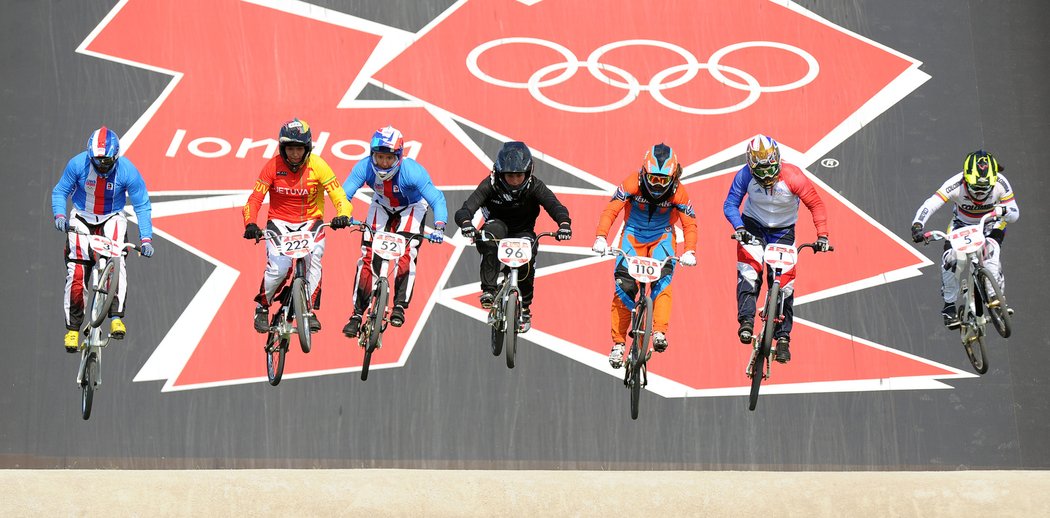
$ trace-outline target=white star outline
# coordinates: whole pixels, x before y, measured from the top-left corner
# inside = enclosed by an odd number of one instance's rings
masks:
[[[336,109],[397,108],[424,108],[487,168],[492,162],[456,122],[460,123],[500,141],[510,140],[507,136],[371,78],[403,51],[467,2],[459,0],[418,32],[412,33],[297,0],[242,0],[260,6],[379,36],[380,40]],[[837,26],[787,0],[770,1],[911,62],[911,66],[804,153],[782,146],[784,159],[800,166],[811,180],[914,255],[918,264],[797,298],[796,305],[921,275],[920,269],[933,263],[808,171],[807,167],[931,78],[919,69],[922,63],[885,46]],[[132,381],[165,381],[162,392],[264,381],[265,377],[178,386],[174,384],[241,272],[156,227],[154,233],[215,266],[215,268]],[[954,373],[947,376],[924,376],[868,380],[770,385],[762,390],[766,394],[882,390],[952,389],[939,379],[972,378],[976,375],[801,319],[795,321],[861,345],[887,351]],[[484,323],[487,313],[455,299],[479,289],[479,282],[442,289],[469,242],[458,231],[446,244],[456,247],[427,302],[398,361],[371,367],[375,369],[402,367],[406,362],[436,302]],[[87,48],[129,1],[121,0],[82,42],[75,52],[164,74],[173,77],[158,97],[122,137],[126,152],[183,77],[183,73],[92,51]],[[152,204],[155,218],[242,206],[250,190],[196,191],[155,191],[152,196],[197,196],[201,197]],[[615,377],[621,374],[610,368],[604,355],[535,328],[521,338]],[[535,157],[594,187],[588,188],[550,187],[555,193],[588,194],[608,197],[615,189],[615,185],[533,148]],[[706,397],[744,395],[748,387],[698,390],[651,373],[647,390],[665,397]],[[683,181],[687,184],[736,171],[737,167],[701,175],[701,171],[737,158],[747,139],[684,167]],[[356,99],[369,83],[408,100],[402,101],[369,101]],[[605,260],[596,256],[538,269],[538,277]],[[589,248],[543,245],[539,249],[545,253],[589,254]],[[359,371],[359,367],[288,374],[286,378],[305,377]],[[472,190],[475,185],[442,186],[442,190]],[[358,192],[354,197],[368,203],[367,192]],[[531,6],[540,0],[518,0]]]

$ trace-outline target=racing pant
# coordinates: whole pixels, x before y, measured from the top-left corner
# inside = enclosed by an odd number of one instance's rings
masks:
[[[67,330],[79,330],[83,322],[85,306],[84,293],[86,284],[90,283],[90,273],[95,263],[93,255],[89,248],[88,239],[81,235],[68,232],[65,247],[65,255],[67,268],[64,295],[64,306],[65,322]],[[102,235],[121,243],[126,240],[127,222],[126,218],[121,212],[102,216],[86,213],[81,213],[72,208],[69,220],[70,228],[94,235]],[[117,290],[109,313],[110,317],[123,317],[127,290],[126,262],[123,255],[117,259],[119,267],[119,275],[117,279]]]
[[[254,297],[257,303],[268,308],[273,302],[278,288],[284,285],[293,275],[292,267],[295,260],[282,254],[278,245],[273,244],[273,240],[266,239],[267,253],[267,264],[261,284],[259,293]],[[312,309],[320,309],[322,267],[321,263],[325,248],[325,232],[323,230],[316,235],[311,253],[302,259],[306,261],[307,269],[305,276]],[[291,232],[312,231],[322,224],[323,220],[312,220],[304,222],[294,223],[275,219],[267,220],[266,228],[282,235]]]
[[[402,207],[390,208],[375,202],[371,204],[364,223],[374,230],[393,232],[409,237],[423,231],[427,211],[429,207],[424,199]],[[366,233],[362,238],[361,255],[356,268],[354,299],[354,314],[362,315],[367,307],[374,284],[378,278],[383,260],[372,253],[370,236]],[[393,288],[394,305],[407,309],[411,300],[416,276],[416,264],[421,243],[420,239],[411,239],[406,251],[395,264],[387,267],[396,269]]]
[[[1002,289],[1002,293],[1005,298],[1005,277],[1002,271],[1001,260],[1001,249],[1005,236],[1005,229],[994,228],[988,234],[982,252],[983,265],[997,282]],[[941,292],[945,303],[955,303],[958,298],[960,289],[959,280],[956,276],[956,255],[947,239],[944,245],[944,253],[942,257],[942,285]],[[966,225],[958,221],[953,221],[952,231]]]
[[[635,307],[640,285],[628,272],[626,261],[623,257],[618,257],[614,274],[615,290],[611,305],[611,337],[614,343],[624,343],[631,324],[632,311]],[[649,285],[650,295],[653,302],[653,331],[667,334],[672,304],[672,292],[670,284],[675,266],[670,262],[664,266],[661,278]],[[644,256],[661,259],[675,255],[673,231],[667,231],[659,239],[649,242],[638,242],[633,235],[625,231],[620,247],[629,255]]]
[[[794,244],[795,236],[795,226],[772,228],[765,227],[752,218],[743,216],[744,228],[763,242],[760,246],[750,246],[750,253],[738,240],[737,245],[737,286],[738,322],[749,320],[753,322],[755,317],[757,297],[762,288],[763,280],[758,273],[764,271],[763,253],[766,244]],[[793,319],[793,281],[797,274],[798,264],[780,275],[781,291],[783,295],[783,320],[774,328],[774,338],[788,338],[792,329]],[[766,282],[773,282],[772,272],[766,272]]]
[[[538,248],[535,231],[526,231],[509,233],[506,224],[499,220],[489,220],[480,229],[493,235],[495,239],[512,238],[526,238],[532,240],[532,257],[529,263],[519,267],[518,286],[521,296],[522,309],[527,310],[531,305],[534,296],[535,264]],[[497,255],[498,243],[491,241],[480,241],[476,241],[476,247],[482,258],[480,268],[480,274],[481,288],[483,292],[495,293],[498,287],[497,283],[498,275],[502,265],[499,261]]]

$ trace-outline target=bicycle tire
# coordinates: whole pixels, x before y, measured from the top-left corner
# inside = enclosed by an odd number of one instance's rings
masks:
[[[372,355],[380,343],[382,330],[382,320],[388,300],[388,284],[386,278],[381,278],[377,283],[376,289],[374,290],[367,320],[364,326],[367,330],[367,336],[365,340],[365,349],[361,374],[361,381],[367,381]]]
[[[112,278],[116,268],[116,261],[111,259],[107,261],[106,265],[99,276],[98,283],[99,289],[92,289],[88,299],[87,312],[87,321],[89,327],[100,327],[108,315],[115,293],[112,284],[106,280]],[[99,294],[103,294],[100,301]]]
[[[968,340],[963,336],[963,345],[969,361],[977,373],[982,375],[986,373],[989,365],[985,353],[985,346],[982,334],[977,334],[972,340]]]
[[[516,345],[518,330],[519,302],[519,295],[517,291],[511,291],[506,298],[506,304],[504,314],[505,330],[503,334],[504,349],[507,367],[513,369],[515,365]]]
[[[81,405],[82,416],[83,420],[88,420],[91,416],[95,383],[98,376],[98,358],[96,352],[90,352],[85,362],[84,372],[81,383],[82,392]]]
[[[303,353],[309,353],[311,349],[311,334],[309,328],[309,323],[307,306],[309,302],[305,280],[300,277],[293,279],[291,288],[293,313],[296,323],[296,328],[299,341]]]
[[[274,331],[279,324],[282,317],[282,311],[278,311],[273,317],[271,323],[271,328],[268,334],[265,351],[267,355],[267,373],[268,381],[271,386],[277,386],[281,381],[285,364],[285,357],[288,347],[288,339],[283,337],[278,333]]]
[[[997,281],[995,281],[987,269],[982,267],[976,271],[976,282],[980,289],[983,296],[982,304],[987,311],[994,328],[1002,338],[1009,338],[1012,334],[1007,302]],[[989,307],[989,303],[997,299],[1000,303],[993,307]],[[986,293],[985,290],[990,287],[992,293]]]
[[[762,334],[758,339],[760,344],[759,354],[755,361],[751,376],[751,387],[749,397],[749,410],[754,411],[757,405],[761,384],[766,375],[767,362],[771,352],[776,319],[780,286],[776,280],[770,287],[767,293],[766,304],[764,312],[765,318]]]
[[[632,420],[637,420],[640,409],[640,397],[642,385],[642,377],[641,372],[628,365],[628,384],[630,391],[630,413]]]

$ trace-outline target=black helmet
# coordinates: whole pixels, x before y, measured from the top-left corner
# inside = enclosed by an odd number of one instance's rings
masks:
[[[279,152],[281,156],[293,172],[297,172],[300,167],[307,161],[312,150],[312,136],[309,125],[304,121],[296,118],[283,124],[280,130],[279,139]],[[286,147],[292,145],[305,147],[305,152],[301,160],[293,164],[289,159],[286,152]]]
[[[512,141],[504,144],[501,148],[493,167],[493,183],[497,191],[512,199],[516,199],[527,189],[531,182],[533,169],[533,162],[531,153],[526,145],[519,141]],[[506,173],[525,173],[525,180],[519,186],[510,186],[505,179]]]

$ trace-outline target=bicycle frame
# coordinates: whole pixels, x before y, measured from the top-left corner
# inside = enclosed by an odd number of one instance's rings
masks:
[[[373,254],[380,261],[378,275],[373,275],[369,304],[358,335],[358,343],[365,350],[360,379],[367,380],[371,358],[374,351],[382,346],[382,336],[389,324],[390,305],[389,300],[389,287],[390,263],[398,261],[407,251],[413,240],[427,239],[426,234],[414,233],[407,237],[398,233],[375,230],[363,223],[358,223],[351,229],[367,233]],[[370,263],[363,268],[373,268]]]
[[[269,229],[264,230],[263,238],[270,242],[280,254],[292,258],[292,275],[288,282],[276,292],[274,301],[279,302],[280,306],[271,319],[264,350],[267,356],[267,373],[270,384],[275,386],[280,382],[283,372],[285,355],[290,337],[293,333],[297,334],[303,353],[309,353],[312,347],[312,340],[309,328],[309,318],[312,314],[312,309],[306,276],[307,266],[306,261],[316,246],[316,238],[329,223],[321,223],[316,229],[295,231],[282,234]]]
[[[955,255],[955,268],[954,275],[959,287],[959,293],[956,306],[960,323],[961,340],[969,359],[979,374],[986,373],[988,367],[984,352],[984,338],[991,311],[987,294],[988,287],[981,285],[980,276],[988,277],[987,282],[996,284],[993,288],[995,294],[1000,294],[1002,290],[997,281],[991,278],[984,266],[986,239],[984,228],[990,218],[997,218],[994,211],[984,214],[977,224],[960,227],[947,233],[935,230],[926,232],[924,236],[926,242],[944,240],[948,240]],[[1009,336],[1008,328],[1005,333],[1001,332],[1005,338]],[[1007,308],[1003,307],[999,310],[1005,312]]]
[[[102,350],[108,346],[113,335],[102,331],[102,325],[109,313],[120,273],[120,261],[113,260],[126,255],[128,250],[138,248],[132,243],[114,241],[104,236],[90,234],[72,228],[71,232],[87,237],[94,261],[90,276],[83,319],[80,329],[81,340],[78,349],[81,353],[76,379],[76,385],[82,388],[82,415],[85,420],[89,419],[94,390],[102,384],[101,367]]]
[[[498,260],[504,265],[501,269],[502,281],[500,282],[488,315],[487,324],[492,327],[492,355],[497,356],[504,350],[508,368],[515,368],[516,338],[521,329],[520,318],[520,308],[521,294],[518,287],[519,275],[519,268],[528,264],[532,260],[534,244],[544,237],[556,237],[556,232],[545,232],[537,234],[535,240],[528,238],[497,238],[485,230],[479,230],[476,241],[496,243]],[[508,313],[514,313],[513,318],[508,318]]]
[[[762,275],[764,281],[770,274],[774,278],[767,285],[762,309],[758,311],[758,316],[762,324],[759,332],[752,336],[752,351],[744,373],[752,381],[749,397],[749,411],[756,408],[761,383],[770,377],[772,364],[771,357],[776,350],[773,337],[776,325],[784,320],[783,312],[785,302],[781,285],[781,277],[796,266],[799,251],[809,248],[816,254],[819,250],[816,243],[808,243],[798,246],[775,243],[765,245],[757,237],[746,243],[735,235],[731,237],[741,242],[746,253],[763,263]],[[829,247],[827,251],[833,251],[834,247]]]
[[[650,292],[651,284],[656,282],[664,276],[664,269],[668,262],[677,261],[679,257],[669,256],[661,260],[648,257],[631,255],[619,248],[611,248],[606,251],[607,255],[620,256],[624,258],[629,274],[638,284],[638,292],[635,306],[632,311],[630,334],[632,340],[631,347],[626,350],[624,385],[631,390],[631,418],[638,419],[640,392],[647,384],[647,362],[652,354],[653,301]]]

